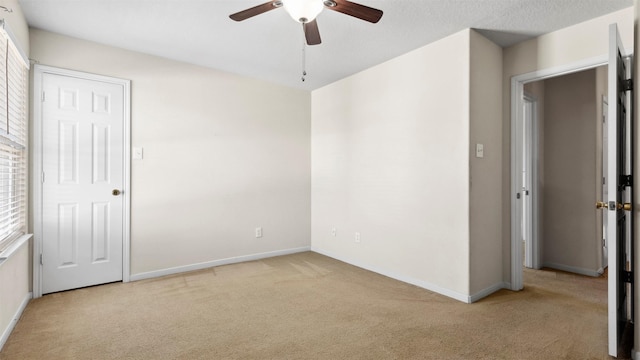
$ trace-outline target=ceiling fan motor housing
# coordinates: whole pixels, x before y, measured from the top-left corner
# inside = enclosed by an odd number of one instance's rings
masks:
[[[376,9],[347,0],[273,0],[235,13],[228,16],[235,21],[242,21],[275,9],[283,6],[286,10],[295,21],[302,23],[306,41],[308,45],[317,45],[321,43],[321,40],[316,18],[324,8],[344,14],[372,23],[377,23],[381,18],[384,13],[380,10]]]
[[[290,15],[294,20],[303,23],[307,23],[313,21],[316,17],[322,10],[324,8],[324,4],[323,0],[282,0],[285,9]]]

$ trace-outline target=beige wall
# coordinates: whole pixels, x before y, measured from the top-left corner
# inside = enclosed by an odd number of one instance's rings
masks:
[[[470,156],[470,207],[469,211],[470,229],[470,294],[477,298],[503,286],[502,277],[502,245],[501,234],[502,220],[500,211],[502,186],[501,172],[502,156],[500,145],[502,136],[501,101],[502,85],[501,81],[502,61],[502,49],[475,31],[470,32],[470,110],[469,114],[470,132],[470,142],[469,146]],[[478,143],[484,144],[484,158],[477,158],[475,152]]]
[[[542,211],[544,226],[543,248],[545,249],[543,260],[543,266],[595,276],[602,272],[599,248],[601,243],[601,230],[597,230],[595,226],[599,212],[594,205],[597,200],[596,186],[601,178],[601,171],[596,168],[597,162],[596,156],[598,129],[601,125],[597,118],[596,77],[596,69],[576,73],[545,80],[545,134],[544,152],[547,156],[544,163],[544,204]]]
[[[262,82],[213,70],[32,29],[31,34],[31,56],[42,64],[132,80],[131,103],[132,147],[144,147],[144,160],[132,160],[131,219],[131,274],[136,278],[189,269],[194,265],[205,266],[227,259],[244,259],[248,256],[301,250],[310,248],[310,93]],[[254,228],[263,227],[263,238],[254,238]]]
[[[9,334],[8,330],[14,323],[17,319],[15,317],[24,304],[31,296],[30,292],[29,257],[29,247],[27,242],[17,250],[4,262],[0,261],[0,350]]]
[[[501,49],[470,29],[451,36],[313,92],[312,129],[312,245],[315,250],[346,261],[441,293],[463,301],[470,301],[502,286],[500,212],[485,208],[499,209],[500,200],[500,93]],[[485,143],[486,158],[470,160],[476,143]],[[361,232],[361,243],[354,241],[355,232]],[[471,258],[470,246],[478,252]],[[330,235],[335,226],[338,236]]]
[[[312,245],[315,250],[360,266],[398,277],[454,297],[463,298],[469,295],[469,200],[469,31],[464,31],[312,92]],[[354,232],[361,232],[361,243],[354,242]],[[337,228],[337,237],[330,236],[332,227]]]
[[[15,37],[21,50],[28,56],[30,52],[29,37],[29,29],[21,8],[17,0],[0,0],[0,5],[8,8],[12,10],[12,12],[7,12],[3,10],[0,11],[0,19],[4,19],[9,26],[9,28]]]

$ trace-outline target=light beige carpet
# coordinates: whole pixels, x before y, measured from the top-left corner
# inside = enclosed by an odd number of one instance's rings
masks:
[[[607,359],[606,280],[549,271],[525,271],[525,290],[520,292],[502,290],[474,304],[464,304],[440,295],[357,268],[315,253],[309,252],[125,284],[118,283],[48,295],[32,301],[0,354],[0,359],[578,359]]]

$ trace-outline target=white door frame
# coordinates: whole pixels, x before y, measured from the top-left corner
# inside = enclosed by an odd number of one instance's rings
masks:
[[[511,139],[510,160],[511,176],[510,193],[511,207],[511,276],[510,289],[516,291],[523,289],[523,278],[522,235],[521,207],[517,196],[521,193],[520,181],[521,177],[522,161],[521,148],[522,150],[521,130],[523,125],[524,84],[537,81],[591,69],[608,64],[607,54],[574,63],[515,76],[511,78]],[[537,184],[537,173],[534,162],[534,168],[531,199],[534,205],[533,216],[531,224],[535,238],[539,232],[537,204],[539,204]],[[537,144],[532,141],[532,154],[535,160],[537,157]],[[534,257],[539,256],[539,244],[534,247]]]
[[[130,203],[131,199],[129,195],[130,188],[130,145],[131,141],[130,131],[131,127],[130,120],[130,80],[127,80],[105,76],[36,64],[34,68],[33,85],[33,101],[32,162],[31,172],[32,192],[33,229],[34,234],[33,259],[33,298],[42,297],[42,269],[40,256],[42,252],[42,212],[43,208],[42,195],[43,152],[42,141],[42,103],[41,99],[43,75],[48,74],[58,75],[108,83],[122,85],[124,90],[124,111],[123,158],[124,187],[122,192],[123,200],[123,282],[130,282]]]
[[[525,154],[520,154],[520,159],[527,159],[526,174],[528,184],[521,189],[527,193],[521,194],[521,201],[527,200],[527,206],[522,206],[528,213],[520,218],[526,219],[526,224],[523,225],[523,233],[526,234],[525,239],[525,266],[536,269],[541,269],[540,256],[540,244],[538,234],[538,227],[533,225],[538,223],[538,180],[538,131],[538,119],[537,98],[530,94],[524,93],[522,102],[531,104],[531,118],[526,129],[521,127],[518,131],[522,134],[524,133],[528,143],[528,149],[523,149],[524,143],[519,148],[524,150]],[[524,120],[520,127],[525,125]]]

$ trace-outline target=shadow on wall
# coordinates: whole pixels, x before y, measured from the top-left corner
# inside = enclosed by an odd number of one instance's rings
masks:
[[[495,43],[498,44],[504,48],[514,45],[520,42],[528,40],[542,35],[542,33],[534,32],[510,32],[487,29],[477,29],[477,28],[473,30],[476,30],[481,34]]]

